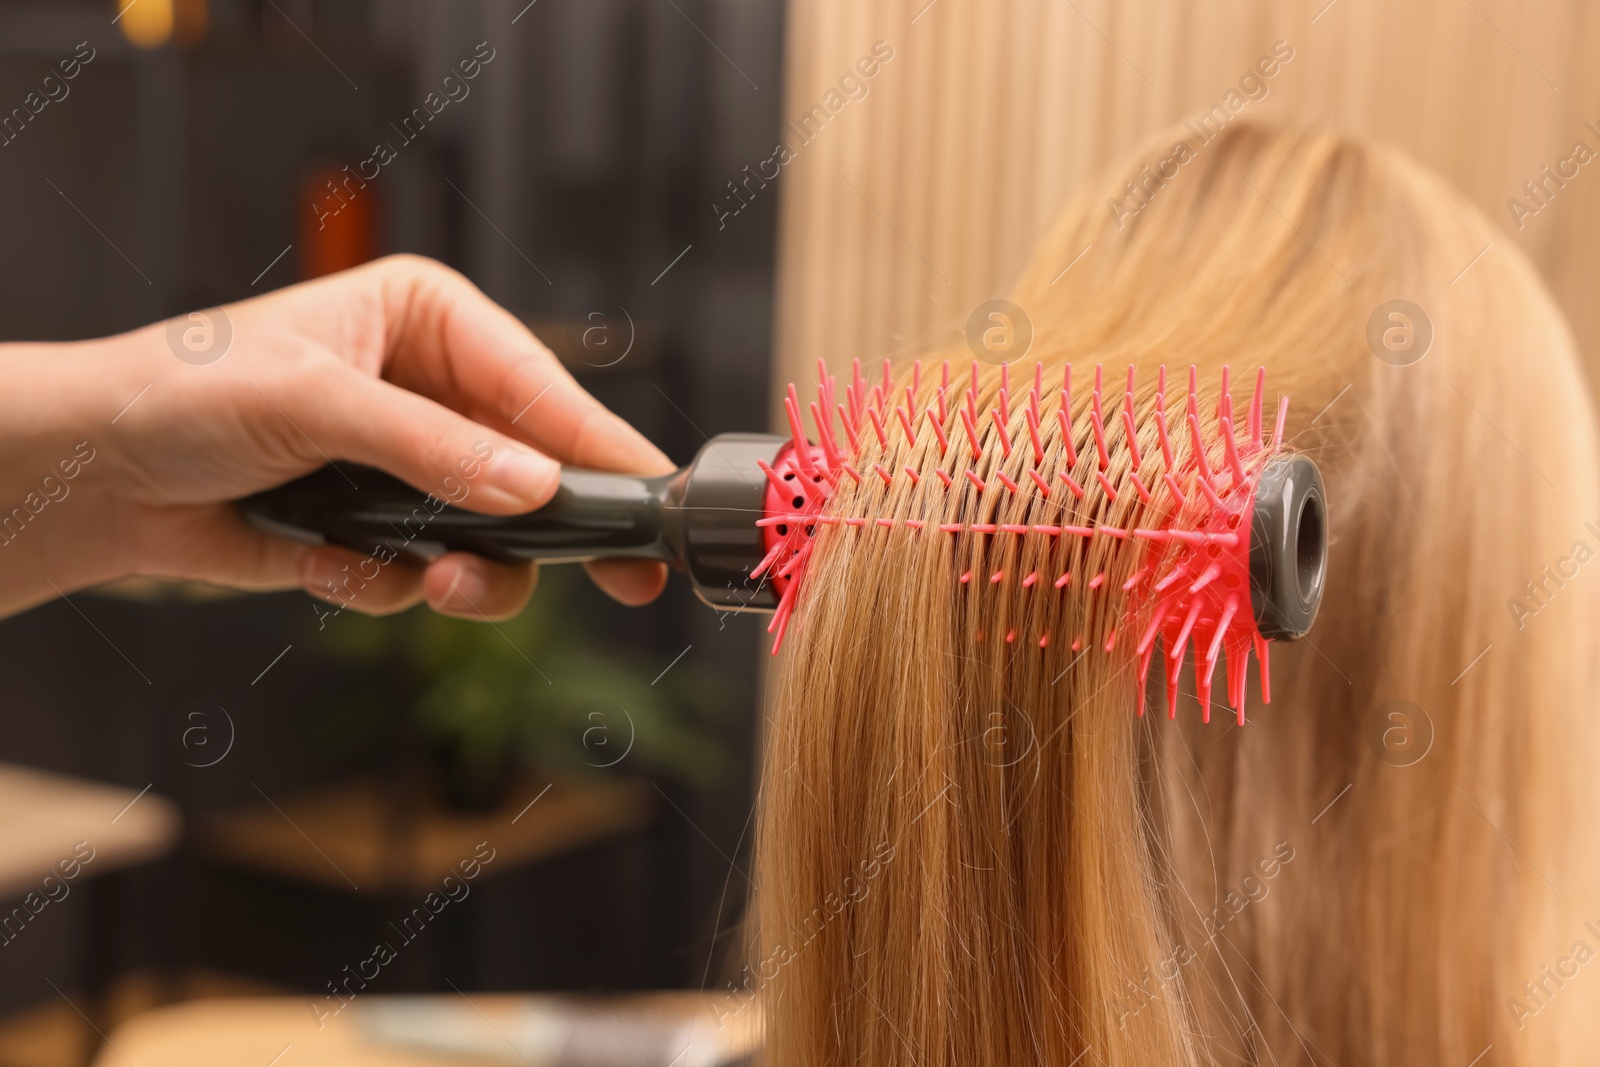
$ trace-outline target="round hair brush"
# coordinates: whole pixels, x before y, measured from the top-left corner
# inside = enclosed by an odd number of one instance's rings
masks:
[[[1069,366],[1059,389],[1046,390],[1038,364],[1029,390],[1012,397],[1008,367],[1001,366],[998,392],[988,396],[976,363],[967,389],[951,385],[948,363],[926,383],[918,363],[899,398],[886,360],[881,383],[866,385],[857,362],[840,401],[837,380],[819,367],[818,397],[804,410],[792,384],[785,401],[791,435],[723,434],[709,440],[691,464],[674,474],[651,478],[567,468],[549,505],[521,516],[487,516],[468,511],[368,467],[332,466],[240,502],[246,517],[267,530],[304,541],[337,544],[386,559],[466,551],[497,560],[560,562],[622,557],[662,560],[686,572],[698,597],[717,609],[773,611],[774,654],[797,605],[812,556],[825,536],[869,536],[901,526],[922,538],[950,537],[981,563],[952,576],[959,589],[993,588],[1017,580],[1033,595],[1063,595],[1076,576],[1039,567],[1012,576],[985,563],[1004,538],[1045,539],[1046,559],[1069,538],[1105,539],[1129,576],[1112,582],[1104,569],[1076,577],[1095,595],[1122,595],[1117,622],[1093,642],[1111,653],[1125,633],[1140,664],[1140,696],[1159,638],[1166,651],[1169,715],[1175,714],[1178,668],[1192,639],[1201,706],[1209,712],[1211,677],[1220,657],[1228,664],[1228,698],[1242,723],[1247,666],[1252,650],[1260,661],[1262,700],[1270,700],[1266,643],[1307,633],[1323,596],[1327,515],[1320,476],[1310,458],[1281,448],[1288,399],[1281,400],[1271,440],[1263,441],[1264,368],[1258,374],[1242,428],[1236,424],[1226,367],[1214,415],[1202,418],[1194,370],[1169,415],[1164,366],[1153,389],[1138,390],[1131,366],[1123,394],[1106,398],[1100,366],[1090,395],[1074,399]],[[967,494],[962,515],[1024,510],[1027,522],[944,522],[935,514],[846,514],[833,504],[845,482],[933,488],[916,499],[949,503],[949,494]],[[1138,497],[1139,526],[1101,522],[1121,493]],[[1019,635],[1013,628],[1004,639],[1049,648],[1051,634]],[[808,440],[802,421],[811,415],[817,441]]]

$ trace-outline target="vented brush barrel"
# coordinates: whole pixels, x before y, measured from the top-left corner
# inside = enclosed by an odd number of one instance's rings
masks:
[[[381,471],[350,464],[329,467],[240,503],[250,521],[274,533],[312,543],[332,543],[360,551],[428,560],[449,551],[471,552],[501,562],[571,562],[605,558],[637,558],[664,561],[686,571],[699,598],[722,609],[772,611],[779,602],[771,581],[750,576],[768,550],[757,522],[767,510],[767,483],[760,464],[773,464],[789,440],[771,435],[723,434],[708,442],[689,466],[674,474],[651,478],[565,468],[555,497],[541,510],[514,516],[485,516],[422,493]],[[1250,542],[1251,607],[1263,638],[1295,639],[1309,631],[1322,597],[1326,549],[1326,521],[1322,482],[1313,461],[1292,453],[1267,462],[1256,491]]]

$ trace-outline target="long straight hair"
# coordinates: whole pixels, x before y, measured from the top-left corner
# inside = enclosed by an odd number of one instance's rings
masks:
[[[1327,599],[1307,640],[1272,646],[1272,704],[1262,705],[1253,682],[1246,726],[1219,714],[1203,725],[1187,667],[1177,721],[1139,714],[1132,642],[1102,652],[1113,602],[1078,583],[1044,594],[1015,582],[956,581],[984,550],[971,539],[925,537],[903,525],[823,526],[776,682],[766,735],[757,856],[756,935],[745,987],[760,994],[773,1065],[1157,1064],[1552,1064],[1590,1061],[1600,997],[1600,900],[1594,858],[1597,752],[1594,708],[1600,535],[1593,411],[1566,326],[1527,262],[1458,195],[1395,152],[1336,136],[1275,131],[1239,121],[1141,191],[1141,211],[1108,208],[1142,164],[1172,157],[1177,134],[1159,139],[1067,209],[1011,295],[1034,324],[1033,347],[1010,374],[1112,371],[1196,368],[1213,404],[1222,365],[1292,397],[1288,441],[1320,462],[1331,507]],[[838,514],[1025,523],[1039,501],[938,486],[941,449],[924,428],[913,444],[893,436],[882,464],[925,477],[843,484],[829,507]],[[1134,561],[1102,537],[1042,545],[1021,537],[991,543],[1017,573],[1044,562],[1119,580]],[[1077,507],[1136,522],[1138,496],[1092,489]],[[1007,627],[1085,636],[1081,646],[1000,640]],[[1000,368],[982,364],[980,402],[998,395]],[[1053,439],[1044,466],[1067,469],[1061,443]],[[877,461],[878,440],[863,434],[858,460]],[[986,456],[998,455],[994,426],[984,426]]]

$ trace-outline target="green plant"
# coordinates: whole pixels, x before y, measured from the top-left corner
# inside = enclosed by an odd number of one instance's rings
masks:
[[[408,707],[419,734],[437,760],[464,786],[491,784],[519,764],[576,776],[646,770],[696,785],[711,784],[725,771],[730,757],[712,727],[726,697],[712,675],[681,661],[652,685],[659,655],[608,641],[573,608],[579,596],[567,568],[546,568],[533,601],[517,618],[492,624],[447,618],[421,607],[383,619],[345,612],[320,635],[341,659],[379,669],[403,668],[415,681]],[[351,712],[370,719],[370,690],[346,701]]]

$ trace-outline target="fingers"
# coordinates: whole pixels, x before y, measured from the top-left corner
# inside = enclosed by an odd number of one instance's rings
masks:
[[[228,505],[153,507],[126,525],[139,533],[128,570],[145,576],[204,581],[233,588],[261,591],[293,588],[302,584],[299,571],[304,557],[311,551],[307,546],[269,535],[249,525]]]
[[[459,275],[430,262],[407,256],[380,261],[390,321],[401,325],[389,355],[388,376],[398,384],[449,403],[526,440],[563,463],[596,469],[655,474],[673,470],[671,462],[648,440],[581,388],[555,357],[524,325]]]
[[[326,454],[386,469],[421,491],[462,507],[489,514],[519,514],[544,505],[557,490],[560,473],[558,464],[523,443],[472,421],[432,400],[352,369],[323,370],[315,387],[307,389],[293,406],[306,418],[305,433]]]
[[[421,568],[396,559],[381,564],[375,556],[336,546],[322,546],[306,550],[298,572],[300,584],[308,593],[341,609],[348,608],[370,615],[388,615],[411,607],[422,599],[423,572]]]
[[[660,595],[667,581],[667,567],[661,563],[645,560],[613,559],[593,561],[585,565],[586,570],[598,586],[614,599],[627,606],[639,606],[650,602]]]
[[[431,563],[423,577],[423,588],[430,606],[441,613],[481,621],[498,621],[514,617],[525,607],[536,585],[537,567],[530,565],[511,566],[497,563],[466,553],[450,553]]]

